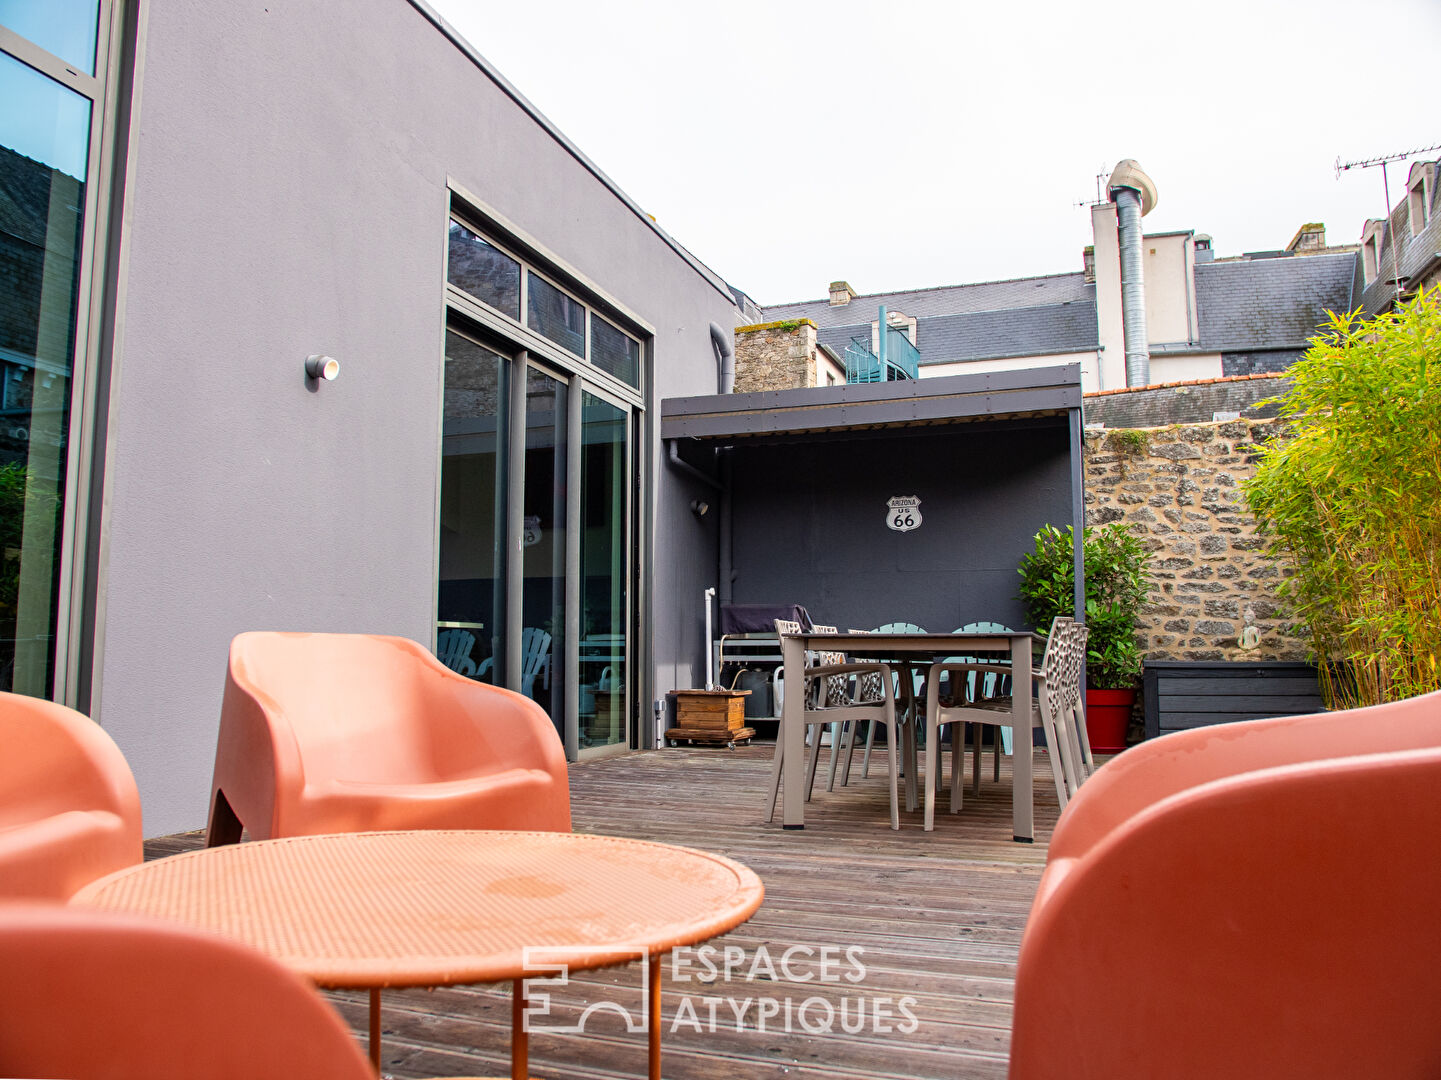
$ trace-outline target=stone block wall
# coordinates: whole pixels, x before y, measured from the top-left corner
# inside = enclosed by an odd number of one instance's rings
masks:
[[[817,347],[816,326],[809,318],[739,327],[735,330],[736,392],[741,393],[815,386],[817,382],[816,359]]]
[[[1254,519],[1246,508],[1239,484],[1255,472],[1258,444],[1280,430],[1275,419],[1242,419],[1234,421],[1177,425],[1161,428],[1085,432],[1086,524],[1122,522],[1144,539],[1153,553],[1152,569],[1155,580],[1150,603],[1142,613],[1140,631],[1147,659],[1252,661],[1307,659],[1309,641],[1302,628],[1293,627],[1275,593],[1284,569],[1263,555]]]
[[[1244,418],[1274,417],[1279,409],[1276,405],[1260,406],[1259,402],[1281,395],[1289,388],[1290,379],[1275,374],[1246,374],[1216,378],[1086,393],[1083,406],[1086,423],[1103,425],[1108,428],[1138,428],[1155,427],[1170,423],[1211,422],[1219,411],[1238,413]],[[1250,354],[1225,354],[1233,356],[1245,356]]]

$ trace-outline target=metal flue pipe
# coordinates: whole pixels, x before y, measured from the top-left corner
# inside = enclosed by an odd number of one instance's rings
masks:
[[[1118,163],[1108,182],[1109,193],[1117,208],[1118,237],[1121,277],[1121,295],[1127,386],[1144,386],[1150,384],[1149,346],[1146,322],[1143,260],[1142,251],[1144,241],[1141,220],[1155,205],[1157,196],[1154,184],[1134,160],[1126,159]]]
[[[1127,386],[1133,387],[1149,385],[1149,351],[1146,321],[1142,253],[1142,231],[1139,193],[1129,188],[1119,188],[1112,193],[1117,209],[1121,279],[1122,308]]]

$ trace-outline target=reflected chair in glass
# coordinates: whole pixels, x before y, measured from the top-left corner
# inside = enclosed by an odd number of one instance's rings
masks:
[[[1060,616],[1053,622],[1040,668],[1031,675],[1037,697],[1031,700],[1032,723],[1043,730],[1059,803],[1062,810],[1083,779],[1077,724],[1082,693],[1081,680],[1085,650],[1086,628]],[[933,739],[942,723],[967,723],[1003,727],[1011,722],[1013,705],[1011,694],[973,700],[963,697],[968,688],[965,677],[971,673],[1009,675],[1010,668],[1003,665],[939,662],[930,666],[927,676],[926,707],[926,736]],[[963,740],[953,736],[951,748],[951,813],[959,813],[963,804]],[[935,781],[928,776],[926,786],[926,829],[933,828]],[[949,681],[952,694],[942,697],[940,682],[943,676]],[[940,773],[941,754],[936,753],[937,779]]]
[[[889,665],[881,663],[849,663],[840,652],[818,651],[806,670],[803,686],[789,691],[803,695],[802,717],[810,740],[809,761],[801,763],[806,770],[806,800],[811,798],[824,728],[834,724],[832,742],[832,766],[841,750],[841,732],[847,724],[864,719],[880,721],[887,730],[891,829],[899,829],[899,763],[896,748],[901,741],[893,694],[893,672]],[[784,730],[777,739],[767,803],[767,822],[773,821],[784,763]],[[802,633],[799,622],[776,620],[777,635]],[[914,808],[914,798],[910,779],[916,770],[909,769],[907,788],[907,809]],[[814,631],[835,633],[835,628],[816,627]]]
[[[454,628],[440,630],[437,636],[437,645],[436,656],[449,668],[464,676],[473,677],[477,675],[477,665],[471,654],[476,639],[473,633],[465,629]]]
[[[550,654],[552,635],[544,630],[527,626],[522,632],[521,649],[522,654],[520,691],[525,697],[534,699],[535,680],[541,677],[543,689],[550,689]],[[486,658],[479,666],[475,675],[476,679],[483,679],[486,673],[493,670],[493,658]]]

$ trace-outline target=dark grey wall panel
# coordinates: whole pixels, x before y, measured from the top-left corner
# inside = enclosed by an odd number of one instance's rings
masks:
[[[865,629],[893,621],[912,621],[932,631],[950,631],[970,621],[993,620],[1021,627],[1017,566],[1041,524],[1070,521],[1068,434],[1062,423],[996,430],[989,425],[968,425],[937,434],[738,447],[734,451],[736,601],[803,603],[818,622]],[[884,517],[889,497],[919,495],[923,522],[919,529],[903,533],[888,528]]]

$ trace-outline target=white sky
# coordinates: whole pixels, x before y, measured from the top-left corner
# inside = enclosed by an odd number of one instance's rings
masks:
[[[762,304],[821,298],[829,281],[843,277],[863,293],[1078,270],[1090,237],[1088,212],[1074,203],[1095,198],[1096,175],[1133,156],[1156,182],[1160,201],[1144,222],[1148,232],[1189,229],[1212,234],[1219,256],[1284,247],[1302,222],[1323,221],[1330,243],[1356,243],[1365,219],[1385,212],[1380,169],[1334,173],[1333,164],[1441,143],[1435,78],[1441,51],[1441,3],[1436,0],[1206,0],[1147,4],[771,0],[699,4],[691,0],[431,1],[432,5],[634,200],[707,265]],[[1410,165],[1390,165],[1393,203]]]

